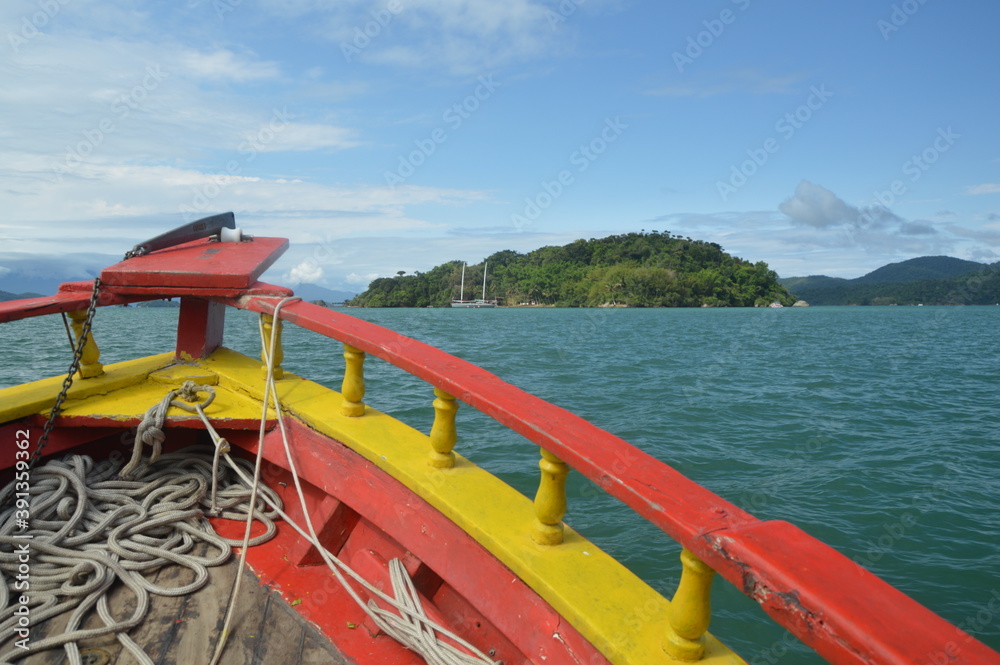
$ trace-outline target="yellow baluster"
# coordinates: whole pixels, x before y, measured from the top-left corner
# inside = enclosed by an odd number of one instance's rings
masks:
[[[715,571],[687,549],[683,549],[680,556],[683,567],[681,579],[668,611],[668,625],[664,648],[674,658],[687,661],[699,661],[704,655],[704,636],[710,623],[711,615],[710,591]]]
[[[262,365],[262,371],[266,377],[267,369],[266,353],[271,347],[271,341],[272,335],[276,336],[274,343],[273,375],[275,380],[281,380],[283,377],[283,368],[280,366],[283,361],[282,335],[283,323],[281,319],[275,320],[272,315],[261,313],[261,318],[263,326],[263,343],[264,347],[261,354],[262,361],[264,361],[264,365]]]
[[[547,450],[540,448],[542,457],[539,463],[541,477],[538,491],[535,498],[534,506],[536,518],[533,525],[532,536],[535,542],[544,545],[556,545],[563,541],[564,526],[562,522],[567,507],[566,490],[566,480],[569,470],[568,465]]]
[[[99,362],[100,352],[94,339],[93,331],[91,329],[83,349],[77,376],[84,379],[98,376],[103,374],[103,365]],[[87,310],[67,312],[77,343],[83,333],[83,329],[87,315]]]
[[[365,385],[363,371],[363,365],[365,358],[365,353],[359,349],[344,343],[345,372],[342,387],[342,393],[344,400],[341,407],[341,414],[350,417],[359,417],[365,413],[365,405],[362,400],[365,394]]]
[[[432,449],[428,463],[433,467],[441,469],[453,468],[455,461],[455,456],[453,449],[457,441],[457,435],[455,419],[459,406],[454,396],[438,388],[433,388],[436,399],[432,402],[435,410],[435,419],[431,429],[430,440]]]

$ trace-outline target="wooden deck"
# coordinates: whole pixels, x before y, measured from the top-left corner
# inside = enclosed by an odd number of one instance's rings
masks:
[[[233,621],[233,629],[220,662],[224,665],[350,664],[318,630],[304,619],[276,592],[261,585],[252,571],[244,570],[237,611]],[[223,566],[209,568],[210,583],[197,593],[182,597],[151,596],[151,606],[144,622],[128,634],[157,665],[208,665],[214,652],[217,634],[222,625],[238,566],[236,554]],[[137,662],[112,635],[79,642],[84,665],[132,665]],[[50,650],[7,662],[29,665],[56,665],[69,662],[63,647]],[[134,597],[128,589],[114,588],[108,598],[113,616],[128,616],[134,608]],[[191,573],[178,565],[159,569],[154,578],[157,584],[170,587],[190,582]],[[69,612],[32,627],[31,642],[36,642],[63,629],[68,621]],[[84,627],[102,626],[95,614],[84,623]],[[14,650],[12,641],[0,646],[0,655]]]

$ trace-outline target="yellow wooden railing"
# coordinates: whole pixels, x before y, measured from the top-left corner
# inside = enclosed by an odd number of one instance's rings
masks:
[[[103,366],[100,360],[100,352],[93,335],[93,330],[88,335],[81,357],[78,373],[79,378],[87,379],[103,374]],[[87,310],[76,310],[67,313],[77,344],[82,336],[87,314]]]
[[[711,612],[710,594],[715,571],[684,548],[681,553],[682,573],[668,613],[668,628],[663,641],[664,651],[675,659],[692,662],[700,660],[704,653],[704,637],[710,624]],[[557,546],[562,543],[565,526],[563,520],[568,506],[566,484],[570,466],[545,448],[540,448],[540,481],[534,501],[535,519],[532,526],[531,539],[540,545]],[[435,414],[429,437],[431,449],[428,458],[428,465],[440,469],[453,469],[455,462],[454,448],[457,442],[456,416],[459,406],[456,397],[435,386],[433,406]],[[342,384],[341,414],[352,418],[363,416],[365,412],[364,352],[344,342],[345,369]],[[265,333],[263,343],[269,345],[271,334],[278,335],[275,348],[275,380],[282,378],[279,365],[283,357],[281,346],[281,321],[275,322],[270,314],[261,314]]]

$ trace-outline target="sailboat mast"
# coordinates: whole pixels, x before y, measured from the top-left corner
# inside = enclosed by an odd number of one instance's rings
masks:
[[[484,261],[483,285],[482,294],[482,300],[485,300],[486,278],[486,268],[488,264]]]
[[[460,301],[464,301],[464,280],[465,270],[466,264],[463,263],[460,292]]]

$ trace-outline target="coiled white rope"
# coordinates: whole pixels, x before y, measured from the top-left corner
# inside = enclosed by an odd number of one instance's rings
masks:
[[[230,557],[232,546],[243,543],[218,536],[203,515],[209,507],[207,488],[212,479],[213,451],[201,446],[159,456],[157,463],[143,462],[133,470],[134,479],[121,479],[116,463],[108,460],[97,462],[86,456],[70,456],[35,468],[31,475],[29,528],[20,530],[13,503],[14,482],[0,491],[0,505],[11,505],[0,513],[0,639],[1,644],[17,634],[18,622],[13,602],[27,596],[32,626],[66,611],[72,611],[65,633],[41,638],[0,656],[3,663],[38,652],[63,647],[72,665],[82,664],[77,641],[112,634],[143,665],[153,663],[125,633],[140,623],[149,611],[150,595],[180,596],[201,589],[208,581],[207,567],[220,565]],[[241,479],[250,463],[231,459],[239,473],[233,474],[225,467],[218,476],[220,516],[243,520],[249,513],[251,487]],[[151,573],[167,564],[178,564],[191,570],[194,581],[173,589],[150,582]],[[122,584],[134,594],[137,606],[127,618],[114,618],[106,594],[115,584]],[[31,553],[30,594],[17,582],[19,563],[16,548],[27,543]],[[276,513],[259,502],[252,516],[266,526],[266,539],[275,533]],[[96,611],[103,626],[88,630],[79,627]],[[277,495],[266,488],[259,489],[267,504],[281,506]],[[200,543],[206,543],[215,554],[196,555],[191,552]]]

